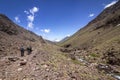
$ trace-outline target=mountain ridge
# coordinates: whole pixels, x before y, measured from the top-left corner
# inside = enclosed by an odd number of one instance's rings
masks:
[[[120,11],[120,5],[119,7],[120,1],[118,1],[115,5],[111,5],[113,6],[107,8],[102,12],[94,19],[86,25],[86,26],[79,30],[68,39],[68,41],[70,41],[71,43],[75,41],[72,41],[74,39],[72,38],[74,35],[74,38],[78,38],[78,36],[85,34],[87,33],[85,32],[93,32],[98,29],[103,28],[104,28],[105,31],[105,28],[109,27],[108,28],[115,26],[118,26],[116,25],[120,24],[120,13],[119,15]],[[64,42],[62,43],[65,44],[68,42],[66,41]],[[100,33],[98,30],[98,35]],[[71,39],[71,41],[69,40]],[[109,11],[111,12],[108,12]]]
[[[21,45],[27,46],[26,47],[31,45],[31,46],[35,43],[37,42],[41,44],[40,45],[44,44],[45,42],[42,37],[37,35],[34,33],[30,31],[26,30],[20,26],[16,24],[6,16],[4,14],[0,14],[0,35],[1,33],[0,38],[1,38],[0,41],[0,46],[1,44],[0,49],[0,53],[3,53],[1,54],[0,55],[5,56],[3,55],[10,55],[10,53],[12,54],[16,54],[16,52],[18,52]],[[8,53],[8,51],[10,51],[9,54]]]
[[[98,55],[100,56],[95,59],[97,60],[93,60],[93,62],[96,61],[104,62],[112,65],[120,65],[120,1],[117,2],[117,3],[109,7],[104,10],[94,19],[90,22],[84,27],[71,36],[70,38],[62,43],[58,43],[58,45],[59,45],[66,48],[66,45],[68,49],[71,48],[69,49],[73,48],[73,50],[72,50],[74,53],[74,50],[84,50],[88,52],[89,54],[85,55],[88,57],[87,55]]]

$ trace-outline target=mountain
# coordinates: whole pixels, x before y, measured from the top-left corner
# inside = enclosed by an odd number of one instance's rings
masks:
[[[107,8],[101,13],[96,18],[90,22],[83,28],[78,31],[73,35],[66,41],[59,45],[65,46],[63,45],[71,44],[72,47],[84,48],[88,48],[92,47],[92,48],[102,45],[102,43],[105,43],[106,41],[116,37],[119,37],[120,33],[119,30],[120,26],[119,28],[120,24],[120,1],[117,1],[119,2],[114,5],[108,8]]]
[[[84,61],[74,59],[70,58],[75,56],[73,55],[70,56],[68,53],[64,52],[64,53],[60,51],[61,47],[55,45],[51,42],[43,39],[42,37],[37,35],[32,32],[25,29],[14,23],[6,16],[2,14],[0,14],[0,80],[101,80],[99,79],[106,80],[116,80],[113,77],[102,72],[98,72],[100,71],[96,68],[97,64],[98,63],[91,63]],[[25,56],[21,57],[20,54],[20,47],[23,46],[25,50]],[[26,48],[28,47],[31,46],[32,48],[32,53],[29,55],[27,55],[27,51]]]
[[[35,43],[39,43],[39,45],[41,45],[45,43],[45,42],[41,36],[37,36],[37,35],[30,31],[26,30],[18,25],[12,22],[9,18],[2,14],[0,14],[0,57],[8,55],[15,54],[19,51],[19,48],[23,45],[25,47],[29,46],[33,46]]]
[[[105,59],[107,59],[106,62],[111,64],[113,65],[115,64],[120,65],[120,0],[117,3],[103,10],[95,19],[90,22],[84,27],[78,31],[67,40],[62,43],[58,44],[58,45],[66,47],[65,46],[71,45],[68,47],[74,48],[80,50],[85,50],[89,52],[89,53],[93,53],[97,55],[96,53],[98,53],[102,59],[100,60]],[[102,57],[103,55],[105,57]]]
[[[60,41],[58,42],[60,43],[64,42],[68,39],[69,39],[70,36],[67,36]]]

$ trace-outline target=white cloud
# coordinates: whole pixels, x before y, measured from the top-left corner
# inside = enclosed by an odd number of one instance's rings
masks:
[[[17,16],[14,18],[16,22],[20,23],[20,20],[18,16]]]
[[[72,36],[68,34],[67,37],[68,37]]]
[[[92,13],[88,15],[90,16],[88,17],[92,17],[96,14]]]
[[[50,29],[42,29],[41,31],[45,33],[50,33]]]
[[[33,29],[34,24],[32,22],[28,22],[28,27],[32,29]]]
[[[34,26],[34,22],[33,24],[35,17],[35,12],[36,14],[39,10],[39,8],[35,7],[32,8],[28,11],[25,10],[24,12],[28,15],[27,18],[28,23],[27,26],[28,28],[32,28],[33,30]]]
[[[50,29],[45,29],[44,31],[47,33],[51,32],[50,31]]]
[[[33,22],[34,20],[34,16],[32,15],[28,15],[27,17],[28,21]]]
[[[104,9],[109,7],[113,5],[118,2],[118,0],[114,0],[116,1],[113,1],[110,3],[106,5],[105,5]]]
[[[60,40],[59,39],[55,39],[54,42],[59,42]]]
[[[29,12],[25,10],[24,13],[29,14]]]
[[[34,8],[30,9],[30,14],[31,12],[33,16],[34,14],[35,13],[39,11],[39,8],[35,7],[32,7]]]

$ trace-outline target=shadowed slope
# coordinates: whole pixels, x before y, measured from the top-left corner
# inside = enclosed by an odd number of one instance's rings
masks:
[[[21,45],[23,45],[25,47],[34,45],[35,46],[34,44],[36,43],[40,43],[37,45],[41,45],[45,43],[41,36],[37,36],[37,35],[30,31],[26,30],[23,28],[12,22],[9,18],[2,14],[0,14],[0,56],[4,56],[8,55],[17,54]]]

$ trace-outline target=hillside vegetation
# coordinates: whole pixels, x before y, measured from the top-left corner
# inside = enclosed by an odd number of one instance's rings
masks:
[[[96,47],[103,43],[108,42],[106,41],[116,37],[120,35],[119,29],[120,27],[119,28],[120,24],[120,0],[118,3],[106,9],[99,15],[93,20],[86,25],[85,27],[81,29],[77,32],[71,37],[69,38],[70,39],[60,44],[62,46],[69,44],[71,44],[72,48],[73,47],[85,48]]]
[[[78,31],[67,40],[62,43],[58,43],[58,45],[65,47],[76,49],[81,50],[85,50],[89,52],[89,54],[95,53],[95,54],[97,53],[101,56],[99,57],[102,62],[103,60],[101,59],[105,59],[107,63],[120,65],[120,1],[119,1],[114,5],[112,6],[107,8],[102,12],[93,20],[90,22],[83,28]],[[111,48],[112,50],[113,48],[115,52],[111,52]],[[110,51],[111,53],[109,54]],[[105,58],[106,57],[108,58]]]

